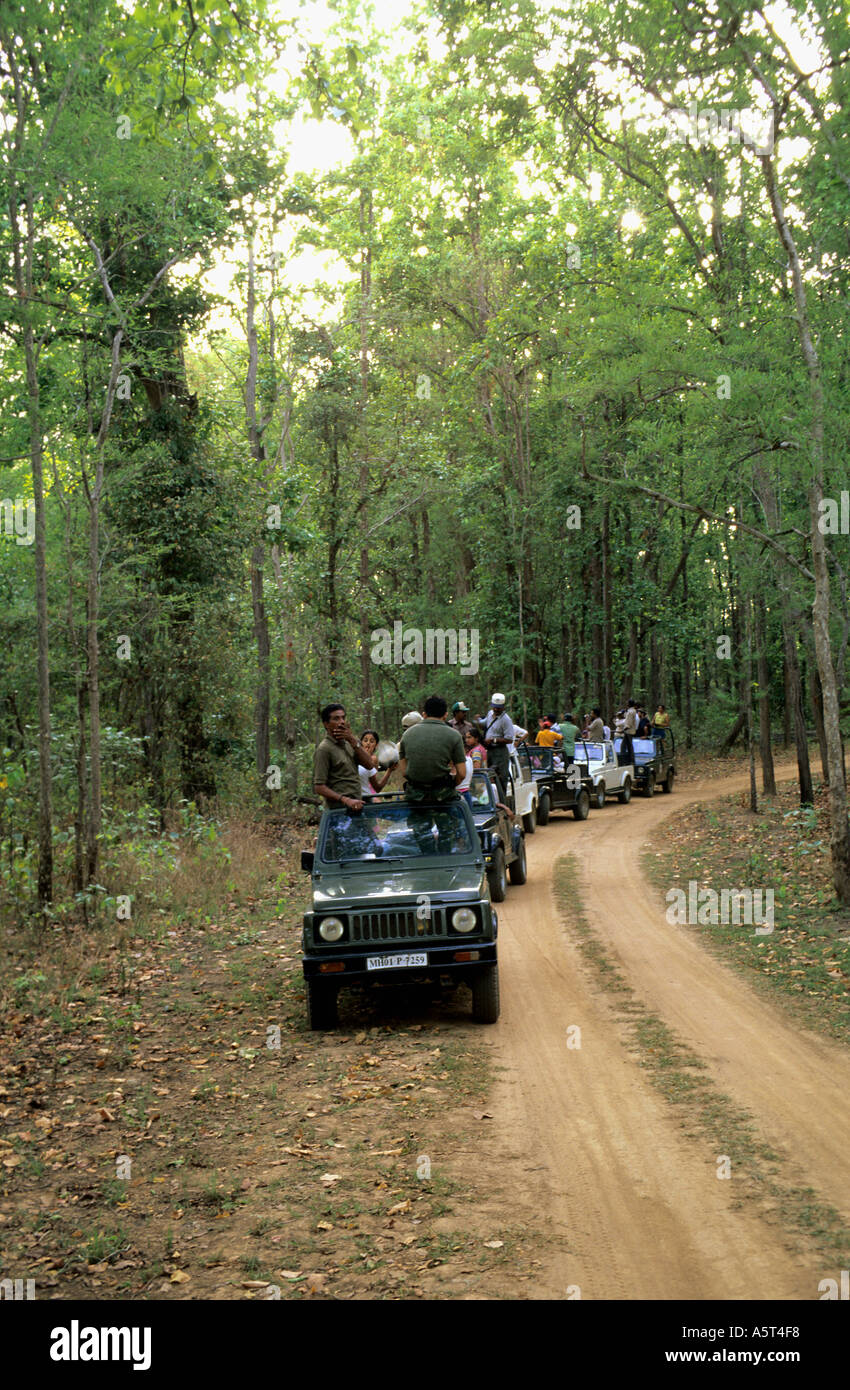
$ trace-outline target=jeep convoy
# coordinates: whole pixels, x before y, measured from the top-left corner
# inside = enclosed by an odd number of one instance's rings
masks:
[[[671,793],[675,775],[675,742],[671,729],[647,739],[633,738],[633,762],[622,763],[622,740],[588,743],[577,739],[573,763],[567,764],[557,748],[520,744],[511,758],[505,805],[498,800],[498,784],[486,770],[473,773],[468,798],[431,803],[409,803],[401,793],[382,793],[367,799],[360,812],[332,808],[322,813],[315,851],[302,851],[301,866],[311,874],[312,902],[303,919],[302,954],[309,1026],[316,1030],[336,1027],[338,995],[343,988],[371,988],[394,983],[467,984],[471,992],[473,1020],[493,1024],[499,1017],[496,903],[504,901],[510,884],[522,886],[527,876],[525,836],[546,825],[553,810],[570,810],[577,821],[587,819],[591,806],[601,809],[609,797],[627,805],[635,789],[650,797],[658,785]]]

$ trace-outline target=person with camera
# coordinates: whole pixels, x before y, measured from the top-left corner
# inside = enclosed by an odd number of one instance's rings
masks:
[[[369,798],[383,790],[395,771],[395,765],[390,765],[380,776],[378,771],[372,771],[363,765],[358,768],[361,785],[361,793],[364,799]],[[373,759],[378,759],[379,734],[375,730],[367,729],[362,732],[360,738],[360,744]],[[381,769],[381,763],[379,759],[376,763],[376,768]]]

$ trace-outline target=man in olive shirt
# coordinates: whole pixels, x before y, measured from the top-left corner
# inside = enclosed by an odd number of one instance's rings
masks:
[[[317,747],[314,764],[314,790],[325,799],[326,806],[330,809],[344,807],[352,812],[362,811],[363,803],[358,765],[371,769],[378,767],[375,760],[361,745],[348,724],[344,707],[338,704],[328,704],[322,710],[320,714],[326,730],[326,736]]]
[[[424,703],[425,718],[422,722],[406,730],[399,745],[401,775],[405,780],[405,793],[408,800],[444,800],[457,798],[456,787],[465,779],[466,759],[463,741],[457,730],[446,726],[445,719],[448,707],[446,701],[438,696],[431,696]]]
[[[564,720],[557,727],[563,738],[563,745],[562,749],[565,767],[573,765],[575,754],[575,741],[580,733],[580,729],[573,721],[572,713],[568,712],[564,715]]]

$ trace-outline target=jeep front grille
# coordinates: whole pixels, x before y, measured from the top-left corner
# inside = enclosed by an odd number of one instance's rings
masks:
[[[348,917],[350,942],[377,942],[425,939],[445,936],[445,920],[442,912],[432,911],[430,919],[417,919],[416,909],[400,911],[380,911],[365,913],[350,913]]]

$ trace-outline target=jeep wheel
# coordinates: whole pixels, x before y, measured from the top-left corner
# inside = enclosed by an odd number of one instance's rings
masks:
[[[535,833],[537,822],[537,808],[535,804],[530,812],[522,816],[522,823],[526,834],[531,835]]]
[[[485,968],[469,982],[472,993],[472,1018],[476,1023],[491,1024],[498,1020],[500,1009],[498,966],[494,964]]]
[[[666,777],[662,785],[663,792],[668,794],[672,792],[674,780],[674,770],[671,766],[668,770]]]
[[[606,803],[605,782],[601,781],[595,785],[592,803],[597,809],[603,809]]]
[[[537,811],[537,824],[540,826],[545,826],[549,820],[551,805],[551,800],[548,792],[544,792],[539,799]]]
[[[586,820],[589,814],[590,806],[590,799],[589,794],[586,788],[582,787],[579,793],[573,809],[573,814],[575,819],[581,821]]]
[[[630,802],[632,793],[631,786],[631,780],[627,777],[624,781],[621,791],[618,794],[618,799],[621,804],[627,804]]]
[[[644,795],[648,798],[652,797],[655,792],[655,777],[654,773],[648,773],[644,786]]]
[[[517,885],[521,885],[525,883],[527,879],[527,872],[526,853],[524,837],[520,837],[519,847],[517,856],[508,867],[508,871],[511,884]]]
[[[334,1029],[338,1024],[337,1001],[337,987],[309,978],[306,982],[308,1026],[312,1031]]]
[[[495,902],[504,902],[507,892],[507,882],[504,853],[500,846],[494,850],[491,866],[487,874],[491,900]]]

